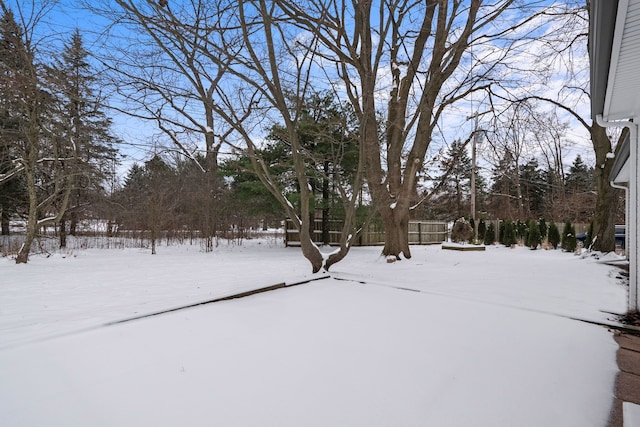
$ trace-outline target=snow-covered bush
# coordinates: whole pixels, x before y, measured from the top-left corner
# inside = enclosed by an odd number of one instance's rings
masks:
[[[464,218],[460,218],[454,223],[451,234],[451,240],[456,243],[466,243],[470,241],[472,237],[474,232],[473,228],[469,222]]]

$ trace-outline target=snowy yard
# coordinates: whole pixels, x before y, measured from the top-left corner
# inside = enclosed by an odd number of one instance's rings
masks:
[[[10,259],[0,259],[0,424],[10,426],[176,426],[605,426],[612,401],[617,347],[608,329],[574,319],[607,323],[626,308],[626,292],[614,267],[563,252],[490,247],[484,252],[443,251],[439,246],[412,247],[414,258],[390,264],[378,256],[380,248],[356,248],[322,280],[239,299],[200,306],[110,326],[104,324],[284,282],[291,284],[315,277],[298,249],[281,247],[273,241],[253,240],[242,246],[221,246],[212,253],[201,253],[199,246],[160,247],[156,257],[139,249],[85,250],[67,256],[33,257],[28,265],[14,265]]]

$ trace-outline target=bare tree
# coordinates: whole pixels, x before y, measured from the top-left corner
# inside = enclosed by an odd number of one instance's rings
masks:
[[[102,61],[110,72],[116,92],[112,108],[154,125],[171,147],[195,163],[205,176],[203,193],[209,195],[200,199],[202,233],[207,239],[207,251],[212,249],[212,239],[216,232],[218,207],[216,202],[221,187],[217,177],[219,153],[232,129],[216,118],[216,96],[221,80],[225,73],[232,55],[212,61],[209,52],[212,45],[220,41],[215,34],[232,3],[197,1],[170,5],[166,2],[118,0],[114,2],[90,3],[89,7],[94,11],[118,23],[110,28],[107,41],[109,48],[103,54]],[[239,41],[231,41],[227,49],[233,49]]]
[[[368,190],[384,222],[386,237],[383,255],[411,258],[408,237],[409,212],[415,199],[417,180],[436,129],[448,108],[489,85],[489,77],[514,44],[506,36],[522,23],[523,15],[514,12],[515,21],[498,22],[497,18],[510,9],[516,12],[516,2],[507,0],[494,2],[433,0],[415,1],[349,2],[345,1],[311,2],[281,0],[277,2],[286,14],[286,18],[310,35],[305,47],[316,54],[324,72],[345,94],[352,104],[360,124],[360,141],[365,157]],[[462,60],[472,45],[487,47],[470,64]],[[499,49],[489,48],[495,38],[503,38]],[[523,19],[530,20],[532,14]]]
[[[530,110],[523,104],[516,104],[507,110],[502,114],[496,116],[493,127],[494,131],[488,134],[487,139],[491,148],[491,152],[495,160],[494,165],[501,163],[502,167],[506,166],[505,173],[510,173],[509,179],[513,184],[515,188],[515,195],[517,203],[517,219],[526,219],[523,201],[523,195],[519,172],[524,160],[529,154],[529,148],[534,134],[531,120],[530,119]],[[510,164],[505,164],[504,159],[508,159]]]
[[[529,70],[518,74],[524,83],[525,90],[507,90],[508,96],[501,95],[494,93],[494,97],[513,102],[524,102],[535,100],[544,102],[565,114],[587,132],[595,157],[596,200],[593,227],[595,238],[594,248],[603,251],[611,251],[615,249],[615,221],[620,191],[609,186],[609,177],[614,161],[608,154],[614,151],[620,144],[613,145],[606,129],[595,123],[595,118],[588,120],[589,90],[588,37],[589,25],[589,1],[575,0],[559,3],[553,7],[554,13],[547,16],[552,29],[541,36],[533,50],[539,52],[535,57]]]
[[[133,57],[128,54],[131,44],[125,43],[126,48],[120,58],[109,58],[110,68],[119,72],[118,79],[124,78],[131,85],[120,90],[128,100],[138,102],[140,108],[135,110],[138,117],[156,121],[158,126],[185,155],[197,161],[194,150],[185,144],[185,136],[199,134],[205,138],[207,155],[212,166],[222,143],[226,143],[247,151],[260,180],[278,200],[300,228],[303,255],[311,262],[314,273],[344,258],[357,232],[354,221],[356,201],[363,168],[359,168],[352,182],[340,187],[346,218],[341,245],[337,251],[325,257],[313,243],[309,229],[312,192],[306,171],[314,156],[301,144],[296,127],[302,115],[305,98],[313,87],[310,78],[316,56],[315,50],[302,49],[296,39],[296,27],[285,20],[282,10],[274,2],[260,1],[239,2],[223,1],[197,1],[178,5],[148,1],[116,0],[116,9],[109,9],[107,14],[129,25],[139,37],[133,40],[139,47]],[[264,130],[275,123],[283,125],[289,145],[300,197],[299,213],[287,198],[259,154]]]
[[[368,178],[366,187],[385,224],[386,238],[383,254],[398,257],[403,254],[409,259],[408,228],[409,212],[416,197],[416,184],[435,130],[449,107],[488,87],[490,77],[517,41],[510,37],[523,21],[531,21],[536,4],[526,3],[522,10],[515,0],[486,1],[382,1],[374,7],[373,2],[260,0],[233,2],[222,0],[212,2],[192,1],[188,7],[145,1],[117,0],[117,4],[129,21],[145,31],[150,54],[159,49],[165,57],[180,52],[179,61],[160,62],[159,70],[146,62],[149,74],[140,81],[144,86],[168,68],[176,79],[157,89],[162,105],[187,105],[163,94],[174,93],[173,85],[210,75],[205,93],[196,91],[196,99],[215,99],[211,106],[214,113],[230,130],[224,139],[246,149],[261,180],[300,226],[303,253],[310,261],[315,272],[344,258],[357,231],[353,219],[364,170]],[[340,189],[347,213],[339,250],[325,259],[313,242],[308,230],[312,192],[306,168],[312,157],[301,143],[296,131],[306,96],[311,90],[333,90],[338,96],[348,99],[357,118],[360,162],[351,182]],[[296,211],[275,183],[267,165],[260,158],[261,131],[271,123],[280,123],[286,131],[300,193],[300,212]],[[496,19],[510,9],[516,20],[501,21]],[[472,44],[479,47],[473,58],[464,58]],[[166,123],[167,117],[162,115],[157,123]],[[140,98],[148,110],[149,100]]]

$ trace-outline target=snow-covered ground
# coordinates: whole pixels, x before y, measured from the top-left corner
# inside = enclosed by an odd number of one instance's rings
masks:
[[[381,248],[356,248],[322,280],[239,299],[204,305],[110,326],[104,324],[284,282],[292,284],[315,277],[297,248],[285,248],[271,240],[251,240],[240,246],[224,244],[212,253],[202,253],[199,246],[160,247],[155,257],[140,249],[87,250],[32,259],[28,265],[16,265],[9,259],[0,259],[0,426],[97,426],[469,426],[605,426],[613,396],[617,346],[606,328],[574,319],[607,323],[626,308],[626,288],[619,282],[616,269],[593,258],[551,251],[490,247],[484,252],[445,251],[438,246],[413,247],[413,259],[389,264],[378,255]]]

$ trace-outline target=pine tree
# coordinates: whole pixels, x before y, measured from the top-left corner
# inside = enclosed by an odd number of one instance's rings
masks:
[[[485,233],[486,235],[487,226],[484,220],[485,219],[480,219],[478,226],[478,240],[483,239],[484,239]]]
[[[488,226],[484,235],[484,244],[486,245],[490,245],[494,244],[495,240],[495,227],[493,222],[490,222]]]
[[[576,250],[577,244],[575,229],[571,222],[568,219],[565,223],[564,229],[562,235],[562,246],[563,250],[567,252],[572,252]]]
[[[548,227],[544,218],[540,218],[538,222],[538,226],[539,228],[541,241],[543,241],[547,236],[548,231]]]
[[[9,220],[20,208],[26,211],[26,190],[23,174],[18,173],[16,166],[21,157],[20,145],[23,141],[20,128],[24,125],[19,87],[16,83],[19,79],[21,71],[25,66],[23,57],[17,53],[21,49],[22,31],[15,22],[12,12],[8,11],[2,18],[0,22],[0,178],[0,207],[1,231],[2,235],[9,235]]]
[[[72,177],[70,184],[73,188],[69,206],[61,222],[61,247],[64,243],[66,218],[70,218],[70,234],[75,234],[76,225],[92,198],[105,194],[104,186],[115,161],[116,151],[112,145],[117,141],[110,132],[111,121],[104,112],[102,102],[95,94],[96,79],[94,71],[88,61],[89,54],[84,47],[80,32],[77,28],[65,46],[60,59],[55,61],[52,67],[48,68],[48,75],[56,95],[57,117],[59,124],[59,134],[70,142],[67,146],[73,152],[65,153],[67,159],[74,158],[74,162],[66,161],[65,166]]]
[[[516,192],[515,179],[517,172],[513,165],[513,158],[509,152],[506,152],[504,158],[500,160],[499,164],[492,170],[492,183],[490,191],[491,195],[487,208],[492,215],[497,218],[507,218],[511,219],[517,216],[516,213],[518,210],[513,201],[517,199]]]
[[[524,214],[530,216],[538,216],[543,214],[545,210],[545,189],[546,185],[544,181],[544,175],[543,170],[539,169],[537,160],[533,159],[519,167],[522,197],[522,203],[524,207]]]
[[[593,168],[589,168],[583,161],[580,155],[577,155],[566,177],[565,182],[568,194],[570,195],[588,192],[593,189],[594,181]]]
[[[470,195],[471,161],[465,144],[458,140],[453,142],[446,152],[438,167],[440,174],[433,180],[437,183],[441,185],[434,196],[433,207],[434,217],[442,219],[460,218],[465,216],[469,211]]]
[[[533,250],[537,249],[541,242],[541,235],[539,226],[537,221],[531,220],[529,223],[529,227],[527,241],[527,246]]]
[[[528,223],[520,220],[518,220],[515,225],[516,239],[522,243],[522,244],[526,244],[527,240],[528,232]]]
[[[14,167],[4,174],[12,177],[18,174],[22,176],[26,196],[23,204],[26,212],[26,230],[24,242],[16,258],[16,263],[26,263],[34,239],[39,228],[55,220],[54,212],[64,212],[69,194],[64,178],[59,150],[60,138],[51,131],[54,122],[49,112],[52,102],[51,96],[46,90],[40,75],[41,68],[35,60],[33,46],[29,44],[22,28],[17,24],[13,12],[5,7],[4,3],[0,2],[3,14],[0,20],[0,90],[2,125],[0,138],[5,145],[2,150],[8,152]],[[49,215],[45,218],[39,217],[42,214]]]
[[[548,243],[554,248],[552,249],[557,249],[559,244],[561,240],[560,238],[560,234],[557,226],[554,221],[551,221],[549,225],[548,234]]]
[[[509,247],[516,245],[517,243],[516,233],[515,226],[512,221],[508,220],[503,221],[504,227],[502,244]]]

